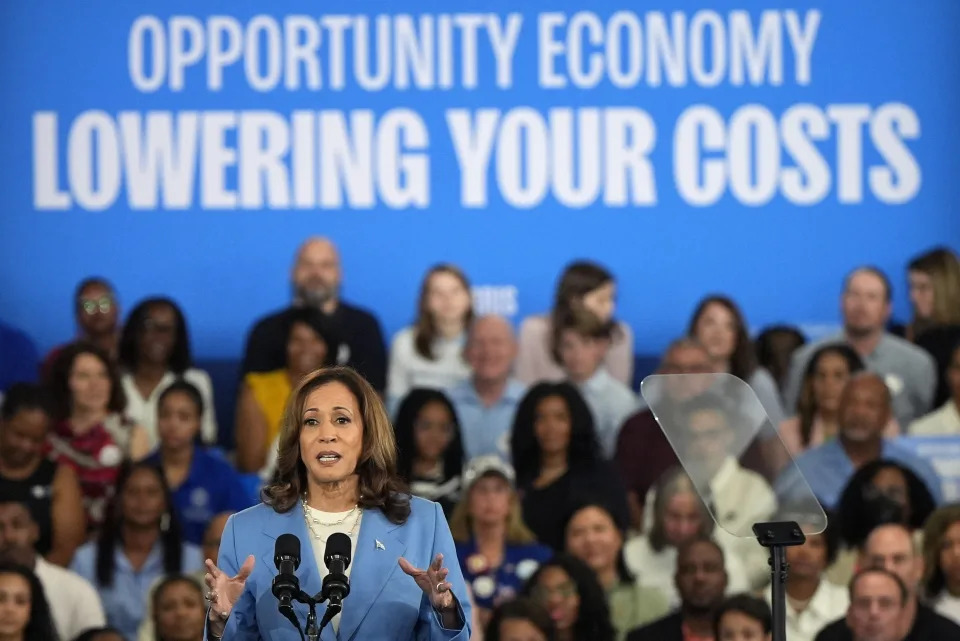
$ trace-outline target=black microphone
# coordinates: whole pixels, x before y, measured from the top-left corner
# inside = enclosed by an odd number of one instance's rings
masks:
[[[300,541],[294,534],[284,533],[276,540],[274,561],[279,573],[272,582],[272,592],[279,602],[281,610],[289,608],[292,610],[292,600],[300,593],[299,579],[294,573],[300,563]]]
[[[323,580],[321,596],[321,601],[328,600],[328,605],[320,626],[320,631],[341,611],[343,599],[347,597],[350,591],[348,578],[345,573],[351,561],[351,540],[347,535],[338,532],[333,534],[328,538],[325,550],[324,561],[329,573]]]

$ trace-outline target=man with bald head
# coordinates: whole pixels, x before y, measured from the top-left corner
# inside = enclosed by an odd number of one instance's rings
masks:
[[[892,311],[892,291],[889,281],[882,271],[874,267],[861,267],[852,271],[845,280],[841,301],[843,324],[842,332],[808,344],[794,352],[784,392],[785,404],[789,412],[796,408],[803,376],[811,356],[827,343],[846,342],[860,355],[868,369],[879,374],[892,390],[894,415],[903,429],[932,408],[936,382],[936,364],[932,357],[924,350],[887,332],[886,327]]]
[[[336,362],[354,367],[380,392],[386,387],[386,350],[380,323],[370,312],[343,302],[340,298],[342,275],[339,255],[334,244],[327,238],[309,238],[299,249],[292,271],[293,302],[289,308],[260,319],[249,333],[241,375],[251,372],[263,372],[284,368],[286,364],[286,348],[292,313],[297,307],[308,306],[318,309],[326,316],[332,330],[336,332],[342,346]]]
[[[468,458],[491,454],[499,456],[505,461],[510,462],[509,435],[516,409],[526,390],[524,385],[512,376],[513,367],[517,356],[518,348],[512,327],[504,318],[492,314],[477,319],[469,329],[463,357],[471,369],[471,376],[446,391],[453,403],[460,423],[464,449]]]
[[[776,490],[781,502],[802,497],[807,491],[796,472],[798,467],[823,507],[831,511],[837,506],[841,494],[855,471],[865,464],[882,458],[896,461],[912,469],[924,482],[938,503],[941,499],[941,481],[931,465],[900,446],[883,438],[883,432],[892,412],[889,388],[877,374],[861,372],[852,377],[843,390],[838,411],[840,424],[837,437],[803,453],[796,461],[797,467],[789,466],[777,481]]]
[[[955,641],[960,638],[960,626],[918,601],[918,595],[924,570],[923,557],[917,549],[911,532],[900,524],[885,524],[874,529],[865,541],[860,553],[860,567],[880,569],[896,577],[902,583],[905,593],[902,609],[894,620],[885,622],[886,626],[875,625],[877,635],[867,636],[856,634],[860,622],[865,630],[870,628],[869,619],[863,611],[858,614],[865,621],[858,621],[857,608],[864,609],[856,588],[858,583],[863,583],[862,573],[857,575],[851,583],[851,605],[847,618],[828,625],[817,637],[817,641],[845,641],[850,640],[881,641]],[[879,627],[886,627],[885,634],[880,631]]]

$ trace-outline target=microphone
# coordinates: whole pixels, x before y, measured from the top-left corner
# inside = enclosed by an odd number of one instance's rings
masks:
[[[292,613],[292,601],[300,594],[299,578],[294,573],[300,563],[300,541],[294,534],[284,533],[276,540],[274,562],[279,572],[272,582],[272,593],[278,600],[281,611],[289,608]]]
[[[321,601],[328,600],[328,605],[320,626],[320,631],[341,611],[343,599],[347,597],[350,591],[348,578],[345,573],[351,561],[351,540],[347,535],[338,532],[333,534],[328,538],[324,555],[324,561],[329,573],[323,580],[321,596]]]

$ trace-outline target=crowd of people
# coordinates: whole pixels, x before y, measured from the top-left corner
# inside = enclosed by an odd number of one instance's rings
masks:
[[[617,280],[604,266],[584,259],[570,263],[559,277],[552,310],[523,319],[517,331],[504,317],[475,315],[468,276],[453,264],[436,265],[423,278],[413,322],[387,342],[375,314],[340,299],[341,267],[336,247],[327,239],[308,239],[299,250],[292,271],[294,298],[288,308],[260,319],[249,332],[236,389],[217,389],[193,359],[186,312],[168,297],[139,301],[123,319],[116,291],[105,278],[86,278],[75,290],[76,336],[40,359],[21,331],[0,327],[0,639],[23,641],[196,641],[204,630],[203,559],[215,559],[227,517],[259,502],[259,488],[273,477],[288,398],[301,377],[321,367],[346,364],[362,374],[387,402],[398,448],[398,471],[412,494],[438,502],[449,522],[474,609],[474,639],[513,641],[770,641],[769,551],[744,533],[755,523],[781,517],[812,492],[828,519],[806,510],[806,543],[788,548],[787,619],[789,641],[955,641],[960,638],[960,504],[951,504],[935,467],[897,442],[900,435],[933,435],[960,444],[960,260],[943,247],[922,254],[907,266],[912,319],[900,326],[891,318],[893,291],[888,276],[874,267],[856,267],[839,280],[842,331],[811,342],[795,326],[777,325],[751,335],[743,310],[727,295],[707,295],[662,355],[657,373],[668,375],[654,393],[635,387],[635,330],[616,315]],[[230,450],[219,445],[214,395],[235,393],[236,410]],[[730,406],[737,385],[750,390],[758,411]],[[684,437],[664,435],[666,422]],[[696,472],[680,462],[698,461]]]

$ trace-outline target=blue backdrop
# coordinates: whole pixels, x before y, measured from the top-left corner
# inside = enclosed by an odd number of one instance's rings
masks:
[[[960,4],[954,0],[795,2],[789,12],[772,2],[663,2],[641,8],[630,2],[418,2],[206,1],[75,2],[5,2],[0,10],[1,105],[0,318],[24,328],[45,348],[73,334],[70,296],[79,277],[101,273],[116,283],[126,310],[147,294],[168,293],[185,307],[200,358],[237,358],[251,320],[289,300],[288,276],[293,249],[309,234],[331,235],[343,250],[345,298],[377,310],[389,334],[410,321],[421,276],[430,264],[446,259],[461,264],[476,285],[498,287],[499,309],[517,317],[546,309],[558,271],[572,257],[592,257],[608,265],[621,280],[619,315],[635,326],[639,351],[654,352],[683,328],[696,299],[709,290],[727,291],[742,304],[753,327],[788,319],[813,329],[836,321],[839,277],[856,263],[877,263],[896,279],[898,313],[907,312],[903,269],[908,258],[936,243],[960,247],[957,178],[960,173],[960,86]]]

